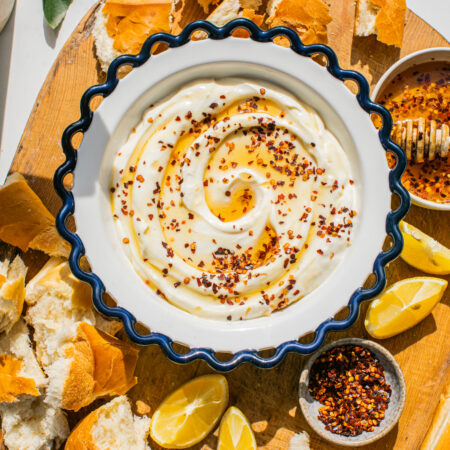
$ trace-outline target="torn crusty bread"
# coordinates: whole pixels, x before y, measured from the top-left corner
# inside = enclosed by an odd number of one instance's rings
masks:
[[[77,280],[71,272],[67,261],[61,258],[52,258],[28,284],[26,291],[26,301],[28,305],[26,320],[33,327],[37,358],[49,377],[49,385],[47,389],[47,402],[55,406],[76,411],[101,396],[123,394],[135,384],[136,380],[133,375],[137,360],[138,350],[134,347],[111,336],[117,329],[117,321],[98,320],[100,316],[92,310],[91,290],[90,286]],[[99,331],[96,327],[102,326],[103,330]]]
[[[104,331],[110,334],[115,334],[122,325],[117,321],[109,321],[104,319],[92,309],[91,289],[89,285],[76,279],[71,271],[67,260],[60,258],[51,258],[34,278],[27,284],[25,301],[28,307],[25,319],[34,329],[38,361],[46,368],[60,357],[59,351],[67,343],[72,342],[76,335],[79,323],[84,322],[100,327]]]
[[[377,35],[378,40],[386,44],[401,47],[403,37],[406,9],[406,0],[358,0],[356,11],[355,35],[360,36],[368,36],[372,34]]]
[[[11,403],[30,396],[39,396],[42,392],[47,383],[46,377],[39,366],[31,346],[29,335],[29,330],[24,322],[21,318],[13,327],[8,334],[5,334],[0,337],[0,403]]]
[[[253,12],[259,8],[262,4],[262,0],[223,0],[217,8],[205,19],[220,27],[223,26],[230,21],[235,19],[241,17],[244,10],[253,10]]]
[[[267,13],[268,15],[267,22],[271,28],[278,26],[286,26],[293,29],[298,33],[304,44],[322,43],[327,45],[328,41],[327,26],[332,20],[329,14],[329,6],[324,3],[323,0],[305,0],[300,1],[296,0],[272,0],[268,2]],[[276,43],[283,46],[289,46],[289,42],[287,38],[281,37],[275,39]]]
[[[69,428],[65,415],[59,408],[55,408],[45,403],[42,395],[47,384],[47,380],[37,361],[30,342],[29,331],[24,321],[20,319],[7,334],[2,335],[0,339],[0,412],[3,438],[8,450],[29,450],[58,448],[69,434]]]
[[[289,443],[289,450],[309,450],[310,448],[310,439],[309,434],[305,431],[293,435]]]
[[[430,427],[420,448],[420,450],[446,450],[450,448],[450,383],[448,383],[444,391],[441,395],[440,400]]]
[[[0,263],[0,333],[9,331],[18,320],[22,312],[25,295],[25,278],[27,269],[20,257],[18,255],[11,263],[6,259]]]
[[[171,13],[178,0],[106,0],[103,6],[99,8],[94,24],[93,35],[97,54],[103,71],[107,71],[109,65],[114,59],[122,54],[135,54],[139,52],[146,38],[155,33],[171,31]]]
[[[217,6],[218,3],[220,3],[220,0],[196,0],[203,9],[206,14],[209,12],[211,6]]]
[[[58,449],[62,444],[69,434],[69,427],[64,412],[45,403],[42,397],[24,400],[16,403],[0,405],[0,413],[2,420],[2,431],[4,442],[8,450],[43,450]]]
[[[116,338],[98,330],[93,326],[86,323],[80,323],[75,341],[71,344],[67,344],[64,349],[64,355],[46,370],[49,377],[49,385],[47,389],[47,401],[53,405],[60,406],[65,409],[76,411],[92,403],[95,399],[109,395],[123,395],[137,383],[137,379],[134,374],[138,356],[138,349]]]
[[[265,16],[256,14],[255,11],[261,6],[262,0],[223,0],[218,7],[214,9],[212,13],[208,16],[206,20],[219,27],[223,26],[230,21],[240,17],[244,17],[254,21],[259,27],[262,23]],[[193,34],[193,40],[207,39],[207,32],[199,31]],[[234,37],[249,37],[249,33],[243,29],[238,29],[233,34]]]
[[[70,251],[69,244],[60,237],[55,227],[55,219],[36,194],[29,186],[23,176],[18,173],[14,173],[8,177],[5,183],[0,189],[0,240],[17,247],[24,251],[28,250],[29,248],[42,251],[51,256],[68,256]]]
[[[121,396],[115,398],[92,412],[79,423],[70,435],[65,446],[65,450],[122,450],[126,449],[141,450],[149,450],[150,448],[147,442],[147,437],[149,433],[150,423],[150,419],[146,417],[140,417],[133,415],[130,404],[126,396]]]

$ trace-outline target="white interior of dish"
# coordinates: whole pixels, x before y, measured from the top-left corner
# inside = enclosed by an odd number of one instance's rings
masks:
[[[320,323],[331,317],[348,303],[351,295],[364,281],[371,272],[376,255],[380,252],[385,236],[385,220],[390,207],[391,196],[388,184],[388,169],[384,152],[369,116],[359,105],[355,97],[341,82],[330,75],[325,68],[308,58],[297,55],[291,50],[268,43],[257,43],[248,39],[229,38],[221,41],[208,40],[193,42],[152,57],[148,62],[121,80],[113,93],[102,102],[80,146],[77,165],[74,175],[75,216],[77,231],[83,242],[93,271],[102,279],[108,291],[118,303],[154,332],[161,332],[177,342],[193,347],[207,347],[219,351],[235,352],[246,349],[261,349],[275,347],[286,341],[294,340],[316,329]],[[221,322],[192,315],[179,309],[157,296],[140,278],[123,252],[114,227],[109,199],[110,175],[114,156],[146,109],[195,79],[237,77],[266,80],[289,91],[318,112],[331,132],[338,138],[349,157],[359,192],[359,213],[352,246],[348,250],[339,266],[321,286],[293,305],[268,317],[236,322]]]

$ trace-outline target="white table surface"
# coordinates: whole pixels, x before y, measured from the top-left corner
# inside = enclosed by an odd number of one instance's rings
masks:
[[[91,6],[95,4],[97,0],[74,0],[61,27],[55,31],[50,29],[45,23],[43,16],[41,0],[16,0],[16,5],[11,17],[4,30],[0,34],[0,68],[0,185],[4,182],[15,152],[37,96],[49,70],[60,50],[76,26]],[[407,0],[408,7],[425,20],[450,41],[450,0]]]

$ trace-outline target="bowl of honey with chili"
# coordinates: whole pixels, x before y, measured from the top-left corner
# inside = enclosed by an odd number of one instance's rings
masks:
[[[376,85],[372,95],[373,99],[387,108],[392,115],[393,123],[405,123],[410,119],[416,122],[420,119],[424,119],[425,129],[434,121],[438,130],[443,126],[450,126],[450,48],[434,48],[417,52],[407,56],[396,63],[386,72]],[[407,167],[402,177],[402,182],[409,192],[413,203],[429,209],[444,210],[450,211],[450,158],[448,154],[443,157],[437,152],[433,159],[427,156],[427,145],[425,141],[425,156],[423,162],[418,162],[414,156],[408,160]],[[421,133],[417,132],[417,139],[422,139]]]

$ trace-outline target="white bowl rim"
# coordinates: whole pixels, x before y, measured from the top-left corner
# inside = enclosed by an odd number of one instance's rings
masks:
[[[300,56],[289,49],[272,44],[233,38],[217,41],[192,41],[182,47],[172,49],[151,58],[146,64],[134,70],[118,84],[113,95],[106,98],[95,112],[91,125],[85,134],[78,152],[78,160],[74,175],[75,220],[78,234],[82,240],[92,269],[102,280],[108,291],[118,303],[152,331],[161,333],[191,348],[206,347],[217,351],[234,353],[243,350],[258,350],[275,347],[288,341],[293,341],[312,331],[347,305],[351,296],[363,283],[372,270],[375,259],[380,252],[386,236],[385,229],[386,216],[391,209],[391,194],[388,181],[389,172],[384,151],[369,115],[360,107],[355,96],[345,86],[343,82],[331,76],[326,69],[309,58]],[[286,74],[313,91],[327,93],[326,103],[336,112],[354,143],[356,151],[366,153],[359,161],[365,196],[360,203],[361,212],[353,244],[345,258],[323,285],[295,304],[268,317],[236,322],[221,322],[197,317],[178,309],[151,292],[116,245],[108,241],[101,204],[102,190],[99,181],[101,161],[110,137],[105,134],[105,124],[112,133],[126,112],[151,86],[174,73],[204,64],[217,63],[230,60],[237,64],[253,64]]]
[[[397,74],[415,65],[425,63],[427,62],[440,61],[439,57],[442,55],[447,55],[447,59],[450,63],[450,47],[435,47],[417,51],[402,58],[389,68],[378,81],[371,95],[373,101],[376,101],[378,95],[383,89],[386,84]],[[410,195],[412,203],[418,206],[433,210],[446,211],[450,211],[450,203],[438,203],[423,199],[420,197],[408,191]]]

